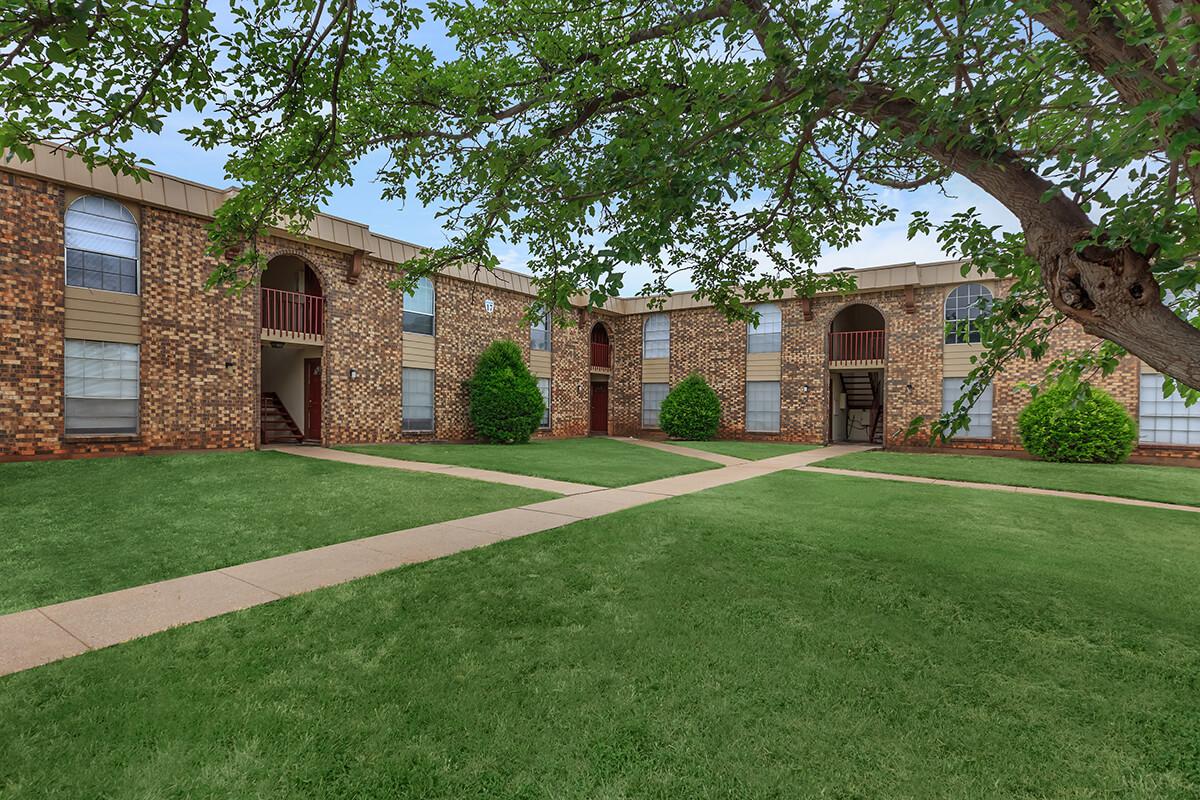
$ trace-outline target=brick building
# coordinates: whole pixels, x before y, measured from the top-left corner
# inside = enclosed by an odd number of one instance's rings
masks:
[[[269,261],[260,288],[233,295],[204,288],[215,263],[206,253],[206,225],[228,192],[156,173],[142,183],[103,170],[91,171],[66,154],[39,148],[35,162],[0,165],[0,460],[207,448],[254,448],[264,441],[312,441],[328,444],[471,438],[466,382],[483,347],[501,337],[519,342],[549,404],[542,436],[654,435],[660,403],[670,387],[694,370],[707,378],[722,399],[721,436],[814,442],[875,441],[894,447],[914,416],[934,417],[955,400],[978,346],[968,321],[1002,285],[977,275],[962,276],[959,263],[910,264],[855,270],[859,290],[848,296],[789,297],[761,306],[758,328],[732,323],[688,293],[675,294],[654,312],[644,298],[616,299],[594,313],[577,307],[567,327],[522,322],[533,293],[526,275],[449,269],[405,296],[386,287],[396,264],[414,255],[416,246],[375,233],[357,223],[320,214],[302,237],[276,231],[259,245]],[[1200,409],[1161,399],[1161,377],[1130,357],[1103,384],[1140,420],[1142,457],[1200,456]],[[972,412],[972,427],[954,443],[961,448],[1018,449],[1014,419],[1028,396],[1018,385],[1041,374],[1038,363],[1011,364]],[[1077,328],[1063,326],[1056,334],[1058,347],[1082,348],[1091,341]]]

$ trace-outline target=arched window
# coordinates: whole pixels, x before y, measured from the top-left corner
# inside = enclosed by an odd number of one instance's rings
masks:
[[[547,310],[536,320],[531,323],[530,340],[531,350],[547,351],[551,351],[551,321],[550,312]]]
[[[120,203],[110,198],[98,196],[84,196],[74,201],[65,213],[66,285],[133,294],[138,294],[139,228],[133,214]]]
[[[781,314],[779,308],[772,304],[758,304],[754,308],[760,318],[756,327],[752,322],[747,324],[747,352],[753,353],[768,352],[779,352],[781,344]]]
[[[403,330],[407,332],[429,335],[434,335],[434,316],[435,298],[433,282],[427,277],[421,277],[413,290],[404,301],[403,320]]]
[[[665,313],[656,313],[648,316],[644,322],[643,337],[643,359],[669,358],[670,352],[670,324],[669,315]]]
[[[974,282],[956,287],[948,296],[945,303],[944,317],[945,321],[945,344],[978,343],[981,338],[977,320],[987,315],[993,296],[985,286]]]

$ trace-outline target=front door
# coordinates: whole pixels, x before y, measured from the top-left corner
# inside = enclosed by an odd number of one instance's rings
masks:
[[[304,360],[305,376],[305,397],[304,436],[305,440],[321,441],[322,407],[321,358],[309,358]]]
[[[590,431],[597,433],[608,434],[608,386],[607,382],[593,381],[591,385],[591,398]]]

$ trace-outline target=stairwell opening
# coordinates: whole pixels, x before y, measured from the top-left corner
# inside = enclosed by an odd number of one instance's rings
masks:
[[[296,444],[322,441],[324,391],[323,360],[324,307],[322,285],[314,268],[299,257],[288,254],[272,258],[262,276],[262,334],[260,364],[260,441],[264,444]]]
[[[882,313],[872,306],[859,303],[846,306],[831,321],[827,344],[827,360],[829,375],[829,441],[882,444],[884,435],[885,405],[885,362],[887,347],[886,325]]]

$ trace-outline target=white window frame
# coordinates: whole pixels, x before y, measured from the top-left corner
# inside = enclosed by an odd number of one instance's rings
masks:
[[[140,223],[137,217],[125,204],[105,195],[82,195],[71,202],[64,213],[63,266],[64,285],[69,286],[139,296],[141,288],[141,250]],[[87,271],[82,264],[75,266],[70,265],[73,259],[70,250],[81,253],[80,259],[86,259],[89,255],[104,258],[116,258],[134,261],[134,283],[133,292],[122,289],[107,289],[102,286],[90,286],[82,279],[78,282],[71,282],[71,272],[78,269],[82,274]],[[89,231],[72,223],[75,214],[113,220],[132,226],[133,240],[97,231]],[[127,242],[132,241],[133,255],[115,253],[108,250],[71,246],[72,231],[79,231],[84,234]],[[120,219],[114,216],[106,216],[76,207],[92,202],[120,210],[124,218]]]
[[[670,392],[669,383],[642,383],[642,400],[641,427],[647,429],[658,429],[660,425],[660,418],[662,402]],[[657,404],[652,406],[649,402],[650,399],[657,399]],[[648,389],[653,395],[648,395]]]
[[[746,392],[745,431],[755,433],[778,433],[781,429],[781,381],[746,381]],[[752,388],[760,391],[765,390],[769,391],[772,386],[775,405],[773,412],[769,410],[765,412],[752,410]],[[764,413],[774,417],[774,426],[767,425],[760,425],[756,422],[752,422],[752,415],[760,415]]]
[[[944,335],[943,339],[945,344],[980,344],[981,336],[976,320],[985,317],[994,298],[992,293],[985,285],[978,283],[968,283],[957,286],[947,294],[943,306]],[[966,323],[965,331],[961,326],[965,319]],[[954,308],[952,317],[952,303]]]
[[[407,299],[403,305],[403,332],[419,335],[427,335],[432,336],[436,335],[436,307],[437,301],[435,284],[430,278],[423,276],[417,282],[418,288],[428,286],[429,304],[430,311],[414,310],[409,308]],[[410,330],[408,320],[410,314],[416,317],[428,318],[429,331],[419,330]],[[416,298],[416,291],[410,294],[405,294],[407,298]]]
[[[643,326],[643,359],[670,358],[670,318],[668,313],[656,313],[646,317]]]
[[[957,432],[954,438],[982,439],[992,439],[994,435],[994,388],[990,383],[983,391],[968,412],[968,427]],[[955,403],[962,396],[965,377],[944,377],[942,389],[942,414],[946,415],[952,412]]]
[[[1162,393],[1164,376],[1160,373],[1141,373],[1139,380],[1139,443],[1154,446],[1191,446],[1200,445],[1200,402],[1187,407],[1177,391],[1168,398],[1164,398]]]
[[[436,376],[434,370],[430,369],[402,367],[402,432],[407,433],[431,433],[435,430],[436,418]],[[412,403],[411,408],[429,408],[428,427],[420,427],[410,426],[409,401],[410,397],[413,393],[409,384],[409,379],[411,373],[427,373],[429,378],[429,403]],[[415,421],[424,421],[423,417],[417,416]]]
[[[543,430],[549,430],[552,422],[551,409],[552,387],[550,378],[538,377],[537,380],[538,389],[542,396],[544,403],[544,413],[539,428]]]
[[[140,431],[140,345],[135,344],[76,339],[64,339],[64,364],[63,409],[64,433],[68,436],[137,436]],[[128,427],[102,427],[72,428],[71,418],[131,418],[126,414],[72,413],[72,407],[81,404],[88,405],[106,403],[133,404],[132,425]],[[118,356],[132,354],[132,359]]]
[[[540,318],[531,322],[530,329],[530,346],[531,350],[548,352],[552,351],[551,320],[549,311],[546,311]]]
[[[781,351],[782,329],[782,317],[780,308],[776,304],[766,303],[755,305],[754,310],[759,314],[759,321],[757,325],[753,323],[747,323],[747,353],[776,353]]]

